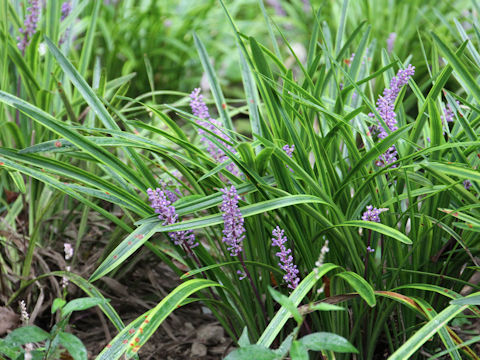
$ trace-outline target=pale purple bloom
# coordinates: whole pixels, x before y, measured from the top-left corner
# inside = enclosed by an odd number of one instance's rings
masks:
[[[36,32],[40,15],[41,9],[41,4],[40,0],[28,0],[29,5],[26,10],[26,15],[23,27],[18,30],[23,36],[16,37],[18,41],[17,45],[20,51],[24,53],[26,48],[30,43],[31,39]]]
[[[287,145],[284,145],[282,149],[285,151],[288,157],[292,158],[293,154],[293,152],[295,149],[295,145],[292,144],[291,146]],[[286,166],[292,173],[293,171],[287,164]]]
[[[391,53],[393,51],[395,42],[397,35],[395,32],[391,32],[393,33],[390,33],[388,38],[387,41],[387,47],[388,53]]]
[[[393,77],[390,82],[390,87],[385,89],[382,96],[379,96],[377,103],[377,111],[391,132],[398,130],[395,111],[395,102],[402,87],[408,83],[408,81],[413,75],[415,71],[415,67],[410,64],[404,69],[400,69],[395,77]],[[376,166],[380,166],[391,163],[397,160],[397,152],[395,146],[391,146],[382,156],[380,156]],[[389,134],[378,121],[377,127],[378,133],[378,137],[382,139],[386,138]],[[374,113],[369,113],[369,117],[374,117]]]
[[[275,254],[281,260],[278,264],[279,267],[287,273],[283,277],[289,288],[294,289],[296,288],[300,280],[298,276],[299,271],[296,266],[293,262],[293,257],[291,254],[291,249],[287,249],[284,244],[287,242],[287,238],[284,234],[284,230],[277,226],[272,232],[273,237],[272,240],[272,245],[280,248],[280,251]]]
[[[449,104],[447,104],[443,111],[444,113],[445,114],[441,116],[442,121],[447,122],[453,122],[455,117],[456,110]],[[459,101],[455,101],[458,107],[460,104],[460,102]]]
[[[72,9],[72,5],[71,1],[66,1],[62,3],[61,10],[61,21],[62,21],[71,13]]]
[[[374,249],[369,246],[368,245],[366,249],[368,253],[369,252],[373,252],[376,250]]]
[[[223,193],[223,201],[220,209],[223,213],[222,215],[224,223],[223,237],[222,241],[227,244],[227,250],[230,251],[230,256],[238,256],[242,251],[242,245],[245,235],[244,219],[238,207],[238,202],[240,198],[235,187],[232,185],[229,190],[228,186],[220,191]]]
[[[469,190],[472,185],[471,181],[469,180],[465,180],[463,183],[465,189],[468,190]]]
[[[193,114],[202,120],[197,120],[197,124],[209,130],[226,141],[230,140],[228,136],[220,130],[222,127],[220,122],[210,117],[208,109],[203,99],[203,97],[200,93],[201,89],[196,87],[190,95],[190,104]],[[206,137],[204,136],[200,139],[206,146],[207,150],[215,161],[219,163],[222,163],[229,160],[229,159],[225,152]],[[237,177],[240,173],[237,167],[233,162],[230,162],[226,169]],[[236,150],[225,142],[220,140],[217,140],[225,147],[234,154],[236,154]],[[198,134],[203,135],[207,133],[202,129],[198,129]]]
[[[295,145],[290,145],[292,146],[287,145],[284,145],[282,149],[283,149],[290,158],[292,158],[293,154],[294,149],[295,151]]]
[[[246,273],[240,270],[237,270],[237,274],[239,275],[239,280],[242,280],[247,276]]]
[[[65,21],[63,20],[71,13],[72,9],[72,5],[71,1],[66,1],[62,3],[61,12],[61,21]],[[66,40],[70,32],[70,28],[71,27],[67,28],[62,36],[61,36],[59,40],[59,44],[62,45]]]
[[[365,208],[368,209],[363,213],[362,218],[362,220],[380,223],[381,222],[379,216],[381,213],[386,211],[389,209],[382,208],[384,209],[379,209],[375,208],[371,205],[369,205]]]
[[[163,221],[162,225],[171,225],[177,222],[178,218],[175,208],[172,204],[172,202],[164,189],[158,188],[154,190],[150,188],[147,191],[151,205],[157,214],[159,214],[158,218]],[[182,245],[186,244],[188,247],[193,248],[199,244],[195,241],[195,234],[190,230],[183,230],[185,231],[170,232],[168,234],[173,241],[175,245]]]

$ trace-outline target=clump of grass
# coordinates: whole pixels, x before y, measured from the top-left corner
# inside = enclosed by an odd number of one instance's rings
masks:
[[[237,43],[245,97],[240,106],[234,107],[226,100],[206,49],[198,35],[193,37],[208,80],[219,119],[212,119],[197,90],[193,94],[193,112],[180,106],[188,102],[188,94],[182,94],[181,102],[160,107],[129,98],[152,116],[150,121],[131,120],[99,97],[51,40],[45,40],[51,54],[104,128],[78,124],[73,128],[32,104],[6,92],[0,92],[0,100],[61,137],[63,142],[46,141],[19,151],[0,148],[0,160],[7,171],[23,173],[66,194],[106,217],[129,234],[118,244],[112,244],[88,282],[94,282],[125,263],[143,245],[180,275],[179,263],[190,269],[180,277],[185,281],[149,311],[125,327],[119,324],[120,332],[97,358],[102,360],[134,355],[173,310],[191,301],[201,301],[208,306],[239,346],[238,358],[251,357],[251,351],[263,352],[267,358],[308,358],[308,351],[318,351],[330,360],[348,358],[352,352],[361,360],[381,356],[393,359],[420,358],[419,349],[432,356],[445,348],[453,359],[478,357],[447,323],[468,309],[478,318],[478,295],[464,298],[460,293],[466,284],[478,292],[479,286],[469,281],[478,269],[478,214],[478,104],[480,97],[477,68],[473,65],[480,56],[465,40],[468,35],[460,24],[447,36],[418,34],[419,42],[430,42],[430,57],[422,46],[423,63],[413,63],[407,54],[400,58],[395,51],[404,41],[399,34],[393,49],[388,49],[387,38],[378,39],[365,23],[348,32],[348,1],[344,1],[336,31],[321,23],[320,14],[312,31],[305,61],[301,62],[292,50],[295,63],[287,68],[275,45],[273,51],[239,31],[225,4],[221,3]],[[234,114],[249,118],[250,138],[235,131]],[[123,209],[126,217],[118,218],[91,199],[105,200]],[[94,170],[89,172],[71,167],[69,159],[78,157]],[[281,28],[269,29],[291,50]],[[105,305],[102,309],[118,326],[117,315]],[[446,83],[455,78],[462,89],[449,90]],[[452,37],[458,41],[455,50],[445,42]],[[429,70],[414,75],[413,66]],[[343,348],[331,345],[342,341]],[[72,179],[67,184],[57,178]]]

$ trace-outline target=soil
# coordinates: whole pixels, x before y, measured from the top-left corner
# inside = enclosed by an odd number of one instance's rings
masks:
[[[166,319],[139,352],[140,359],[185,360],[212,360],[223,359],[233,348],[233,343],[207,308],[198,303],[191,303],[178,309]],[[144,249],[139,251],[120,267],[114,277],[105,277],[94,284],[110,302],[126,325],[156,305],[173,289],[181,283],[177,275],[150,252]],[[75,224],[68,225],[63,233],[62,240],[57,240],[54,246],[38,247],[35,251],[32,267],[33,276],[64,269],[71,264],[71,271],[87,279],[98,265],[101,251],[105,245],[105,234],[114,230],[106,226],[104,220],[92,214],[90,223],[74,264],[64,259],[63,242],[74,244],[77,233]],[[56,322],[55,315],[51,315],[50,309],[54,298],[61,297],[62,291],[61,278],[50,277],[35,283],[24,291],[10,307],[2,306],[11,294],[0,294],[0,337],[4,337],[6,333],[21,325],[20,320],[18,302],[22,299],[26,301],[31,323],[49,331]],[[81,339],[88,351],[89,359],[94,359],[118,332],[97,306],[87,310],[73,313],[67,331],[73,333]],[[10,230],[7,238],[23,253],[25,247],[23,235]],[[69,283],[67,300],[87,296],[80,289]],[[19,286],[18,276],[10,272],[5,278],[12,282],[15,289]],[[62,356],[62,360],[71,360],[69,355],[66,351]],[[23,226],[19,226],[20,232]]]

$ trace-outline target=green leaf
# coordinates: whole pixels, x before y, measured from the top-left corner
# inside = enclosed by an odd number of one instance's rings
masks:
[[[191,270],[187,272],[180,277],[181,280],[203,272],[208,270],[215,269],[221,267],[240,264],[243,263],[240,261],[230,261],[232,262],[227,262],[214,264],[203,267],[196,269]],[[266,264],[254,261],[243,261],[247,265],[254,265],[256,266],[265,268],[269,270],[269,271],[276,272],[279,274],[283,274],[283,272],[277,267],[276,267]]]
[[[74,360],[87,360],[88,358],[87,350],[82,342],[79,338],[72,334],[63,332],[60,332],[58,335],[61,345],[67,350]]]
[[[5,342],[13,346],[23,345],[27,343],[36,343],[47,340],[50,336],[50,334],[37,326],[32,325],[30,326],[26,326],[18,328],[14,330],[4,338]]]
[[[308,195],[291,195],[261,202],[245,206],[239,209],[244,218],[285,207],[301,204],[312,203],[321,203],[327,205],[329,205],[317,197]],[[215,214],[199,218],[185,221],[166,226],[158,225],[157,224],[156,231],[161,232],[167,232],[202,228],[210,226],[218,225],[223,223],[223,218],[221,214]]]
[[[244,347],[251,344],[249,338],[248,334],[248,330],[245,326],[240,337],[238,340],[238,344],[240,347]]]
[[[297,322],[299,324],[303,322],[303,319],[297,308],[291,299],[279,292],[275,290],[271,287],[269,285],[268,290],[275,301],[281,305],[281,306],[286,308],[292,315]]]
[[[313,271],[302,280],[289,297],[295,306],[298,306],[303,299],[321,277],[330,271],[341,267],[337,265],[326,263],[314,272]],[[276,337],[282,330],[285,324],[288,320],[290,316],[290,312],[283,306],[275,315],[257,342],[257,344],[262,345],[266,347],[271,346]]]
[[[117,360],[126,352],[127,359],[134,356],[153,334],[165,319],[191,295],[205,288],[210,287],[223,286],[210,280],[202,279],[194,279],[184,282],[172,291],[157,305],[152,309],[140,316],[118,334],[97,357],[96,360]]]
[[[64,317],[68,315],[74,311],[81,311],[110,301],[104,298],[99,298],[86,297],[82,298],[79,298],[72,300],[65,305],[61,310],[62,316]]]
[[[209,82],[218,112],[226,129],[233,130],[233,124],[231,119],[226,110],[226,103],[217,78],[215,74],[214,70],[210,62],[210,59],[206,50],[203,44],[194,31],[193,35],[195,44],[201,61]]]
[[[9,171],[8,173],[14,182],[15,185],[19,191],[23,194],[27,193],[26,192],[26,189],[24,181],[22,175],[17,171]]]
[[[302,342],[297,340],[293,342],[291,347],[290,350],[290,354],[291,360],[309,360],[308,349],[302,343]]]
[[[13,346],[5,341],[4,339],[0,339],[0,355],[2,355],[6,356],[10,359],[18,359],[21,354],[23,353],[23,349],[19,346]]]
[[[235,350],[230,353],[224,360],[253,360],[251,359],[260,360],[277,360],[281,358],[281,357],[271,350],[264,347],[260,345],[252,344],[254,345],[248,345]]]
[[[157,222],[153,223],[148,223],[141,225],[125,238],[107,257],[100,265],[91,276],[89,280],[90,282],[94,282],[121,264],[140,247],[152,236],[156,233]]]
[[[342,310],[342,311],[346,310],[346,309],[340,306],[332,304],[321,302],[319,303],[310,305],[309,308],[309,310],[316,311],[338,311]]]
[[[461,179],[467,179],[480,182],[480,172],[478,171],[468,169],[464,167],[456,166],[453,164],[448,164],[433,162],[425,162],[421,165],[428,169],[432,169],[440,172],[446,174],[452,175],[457,177]]]
[[[477,103],[480,103],[480,88],[477,81],[475,79],[470,73],[465,65],[455,53],[434,33],[431,34],[435,42],[438,46],[440,50],[448,61],[449,65],[452,67],[456,74],[462,82],[462,83],[466,85],[472,96],[476,99]]]
[[[77,132],[70,129],[63,123],[57,120],[51,115],[19,98],[4,92],[0,90],[0,101],[5,103],[19,110],[27,115],[50,130],[69,140],[70,142],[83,150],[102,163],[110,167],[120,175],[129,180],[141,189],[145,187],[143,183],[138,180],[138,175],[125,164],[120,161],[120,159],[101,147],[98,146]]]
[[[390,237],[403,243],[410,245],[413,242],[409,238],[399,231],[383,224],[369,221],[357,220],[351,220],[335,226],[341,227],[345,226],[349,226],[369,229],[380,233]]]
[[[330,350],[331,351],[343,353],[358,353],[358,351],[349,341],[342,337],[338,335],[332,333],[322,332],[319,332],[311,334],[305,336],[299,340],[305,347],[311,350],[318,351]]]
[[[52,314],[56,312],[57,309],[61,309],[66,303],[66,300],[65,300],[61,298],[57,298],[53,301],[51,311]]]
[[[445,309],[433,318],[412,336],[387,359],[390,360],[401,360],[408,359],[426,342],[438,331],[457,315],[466,309],[469,305],[450,305]]]
[[[99,298],[103,299],[102,293],[94,286],[86,280],[80,276],[73,273],[62,271],[57,271],[55,272],[47,273],[25,282],[25,285],[15,292],[10,298],[7,304],[11,304],[20,294],[25,288],[29,286],[35,282],[40,280],[51,276],[64,277],[76,285],[88,295],[93,298]],[[121,319],[109,302],[105,301],[105,302],[99,304],[99,307],[117,329],[123,329],[124,325]]]
[[[470,296],[452,300],[450,303],[450,304],[455,305],[480,305],[480,293],[475,293],[477,294],[470,295]]]
[[[373,288],[371,286],[366,280],[359,275],[353,272],[347,271],[334,275],[340,277],[349,283],[360,296],[366,301],[368,305],[372,307],[376,305],[376,300]]]

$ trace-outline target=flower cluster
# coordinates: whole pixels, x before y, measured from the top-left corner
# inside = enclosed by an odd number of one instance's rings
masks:
[[[64,258],[67,262],[68,261],[72,258],[74,254],[74,250],[71,244],[69,243],[64,243]],[[67,288],[69,281],[67,277],[63,276],[61,282],[62,288]],[[67,265],[65,268],[65,271],[70,272],[72,267]]]
[[[464,180],[463,183],[463,185],[466,190],[469,190],[470,189],[472,185],[471,181],[467,179],[468,180]]]
[[[447,123],[452,122],[454,121],[455,117],[456,110],[452,108],[453,107],[449,104],[447,104],[443,111],[444,113],[441,117],[442,121],[444,124],[444,126],[448,126]],[[458,107],[460,104],[460,102],[459,101],[455,101]],[[445,134],[445,131],[442,133]]]
[[[394,48],[395,41],[397,37],[397,34],[395,32],[391,32],[393,33],[390,33],[388,38],[387,41],[387,47],[388,53],[392,53],[392,52]]]
[[[29,6],[26,10],[26,15],[23,27],[18,30],[23,36],[16,37],[18,41],[17,46],[22,53],[24,53],[26,48],[29,44],[31,40],[37,29],[39,19],[41,10],[41,0],[29,0],[28,2]]]
[[[64,243],[64,249],[65,257],[64,255],[65,260],[70,260],[73,256],[74,251],[72,245],[69,243]]]
[[[229,140],[229,138],[225,133],[220,130],[222,127],[221,123],[217,120],[211,118],[207,107],[203,99],[203,95],[200,94],[201,89],[196,87],[190,95],[190,104],[193,114],[201,120],[197,120],[197,124],[209,130],[225,141],[219,140],[223,146],[233,153],[235,154],[236,150],[225,142]],[[229,159],[225,152],[217,146],[210,140],[204,136],[200,139],[206,146],[207,150],[215,161],[219,163],[222,163],[229,160]],[[237,177],[240,172],[235,164],[231,162],[226,168],[230,172]],[[207,133],[203,129],[199,129],[198,131],[201,136]]]
[[[375,208],[371,205],[370,205],[366,207],[367,210],[363,213],[362,218],[362,220],[380,223],[381,222],[379,216],[382,212],[388,211],[388,209],[387,208],[383,208],[379,209]]]
[[[159,214],[158,218],[163,221],[163,225],[170,225],[176,223],[178,219],[175,208],[165,189],[156,188],[155,190],[149,188],[147,191],[151,205],[157,214]],[[190,230],[183,230],[185,231],[170,232],[168,235],[173,241],[175,245],[185,245],[192,249],[199,244],[195,241],[195,234]]]
[[[72,9],[72,5],[71,1],[66,1],[62,3],[61,10],[61,21],[62,21],[71,13]]]
[[[27,325],[29,321],[29,314],[27,310],[26,304],[24,300],[21,300],[19,304],[20,306],[21,316],[21,320],[24,325]]]
[[[221,190],[223,194],[223,200],[220,209],[223,213],[224,227],[223,233],[224,235],[222,241],[227,244],[227,249],[230,253],[231,256],[238,256],[242,251],[242,243],[245,237],[244,219],[238,207],[238,202],[240,198],[235,187],[232,185],[229,190],[228,187]]]
[[[326,255],[329,251],[329,246],[328,248],[329,240],[325,240],[325,242],[321,249],[319,256],[316,262],[315,261],[315,266],[314,270],[317,280],[319,279],[319,271],[322,266],[324,263]]]
[[[377,103],[377,110],[390,131],[392,132],[398,129],[397,125],[396,116],[394,111],[396,99],[401,89],[413,75],[415,71],[415,67],[410,64],[404,69],[400,69],[397,74],[397,75],[392,78],[390,83],[390,87],[385,89],[382,96],[379,96]],[[378,167],[397,161],[397,152],[395,146],[392,146],[381,156],[377,162]],[[377,125],[378,137],[382,139],[386,138],[388,135],[387,131],[379,122]],[[369,116],[374,117],[374,113],[370,113]]]
[[[292,144],[290,147],[287,143],[287,145],[284,145],[282,149],[286,152],[287,156],[289,156],[291,159],[293,155],[293,151],[295,150],[295,145]],[[293,171],[287,164],[286,166],[292,173]]]
[[[64,21],[70,14],[72,10],[72,2],[70,1],[66,1],[62,3],[61,10],[61,21]],[[70,31],[70,27],[65,30],[64,34],[60,37],[59,44],[63,44],[66,40],[68,36]]]
[[[296,288],[300,280],[298,276],[299,271],[296,266],[293,262],[293,257],[291,254],[291,249],[287,249],[284,244],[288,241],[285,235],[284,237],[284,231],[278,225],[272,232],[273,237],[272,240],[272,245],[280,248],[280,251],[276,253],[276,256],[279,257],[280,261],[278,264],[279,267],[286,272],[283,278],[288,285],[289,288],[294,289]]]

